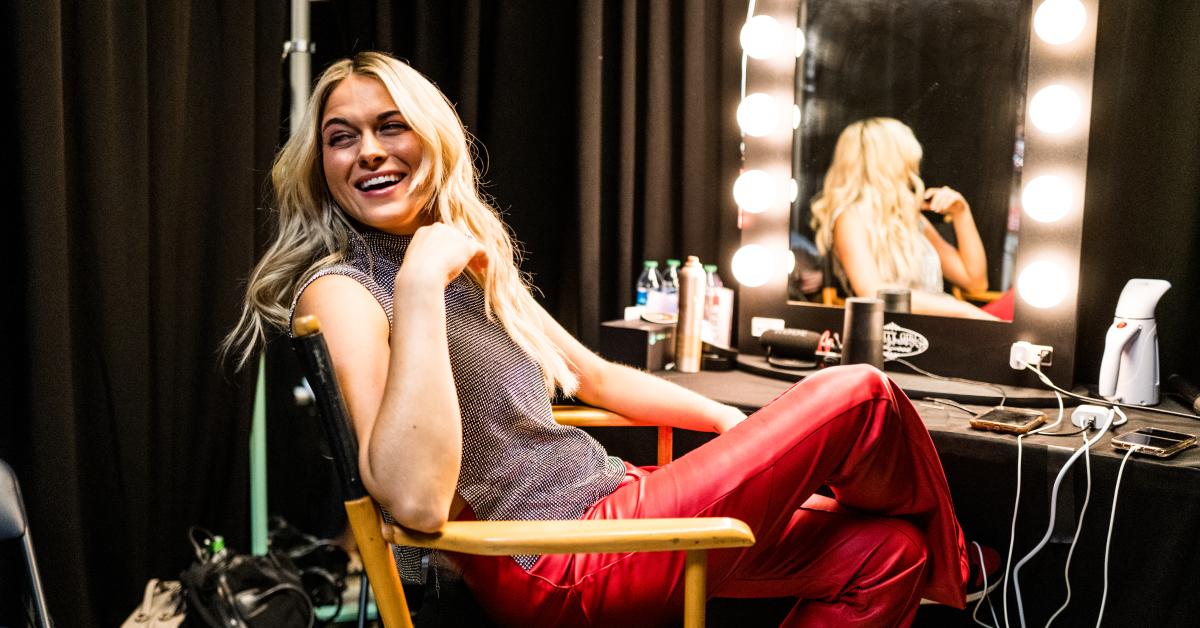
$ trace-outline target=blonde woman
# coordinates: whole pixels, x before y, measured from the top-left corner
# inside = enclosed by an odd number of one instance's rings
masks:
[[[790,620],[824,625],[893,624],[911,620],[921,595],[961,607],[966,566],[963,544],[937,454],[912,405],[886,377],[869,367],[838,368],[814,376],[751,417],[643,372],[605,362],[575,340],[535,302],[519,273],[510,236],[492,208],[481,199],[465,133],[451,105],[428,80],[400,61],[379,53],[364,53],[331,66],[318,81],[299,131],[281,151],[272,172],[279,215],[277,237],[251,275],[243,316],[227,345],[249,359],[267,327],[286,328],[294,314],[319,316],[360,443],[360,469],[366,488],[401,525],[430,533],[455,518],[520,519],[731,516],[747,521],[759,540],[752,548],[712,552],[709,593],[718,596],[793,596],[798,600]],[[487,557],[451,556],[486,611],[503,625],[662,625],[678,621],[682,603],[682,552],[650,554]],[[550,394],[556,390],[643,422],[720,433],[714,440],[663,468],[640,468],[611,456],[585,432],[552,422]],[[417,550],[403,547],[399,563],[405,579],[419,578]],[[842,504],[812,495],[822,484],[830,486]]]
[[[879,288],[897,287],[910,289],[912,312],[917,313],[996,320],[995,316],[943,293],[943,278],[971,293],[987,290],[986,255],[968,203],[960,193],[948,187],[926,188],[918,172],[923,150],[909,127],[892,118],[870,118],[847,125],[837,140],[830,169],[826,173],[823,189],[812,201],[812,223],[821,253],[833,253],[834,273],[845,289],[857,296],[875,296]],[[957,247],[946,242],[920,211],[928,209],[948,217],[954,226]]]

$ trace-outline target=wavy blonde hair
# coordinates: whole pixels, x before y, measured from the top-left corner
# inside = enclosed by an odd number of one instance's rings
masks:
[[[823,188],[812,200],[812,226],[816,233],[818,248],[824,255],[833,248],[833,228],[843,211],[857,211],[868,226],[868,247],[877,263],[881,279],[889,283],[907,283],[909,278],[920,275],[923,240],[920,211],[926,186],[918,173],[923,150],[909,127],[896,119],[877,117],[851,123],[838,137],[831,165],[825,176]]]
[[[422,160],[412,178],[409,194],[429,200],[421,210],[428,220],[456,226],[472,234],[484,246],[490,263],[482,274],[469,268],[465,271],[483,290],[488,318],[498,319],[511,338],[541,366],[547,390],[573,394],[579,383],[565,355],[546,334],[527,279],[518,269],[520,255],[507,228],[481,194],[469,138],[451,103],[428,79],[402,61],[378,52],[365,52],[333,64],[322,74],[309,100],[298,131],[277,154],[271,173],[277,207],[277,233],[249,278],[240,319],[223,343],[223,352],[236,354],[238,368],[242,367],[264,342],[268,328],[286,329],[295,292],[305,279],[320,269],[343,261],[349,251],[351,238],[359,237],[352,223],[332,199],[323,173],[319,127],[327,98],[342,80],[353,74],[376,79],[385,87],[422,146]]]

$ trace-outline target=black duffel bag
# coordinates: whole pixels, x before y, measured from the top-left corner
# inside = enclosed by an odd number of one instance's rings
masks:
[[[236,628],[311,627],[313,622],[313,604],[302,583],[299,572],[286,556],[274,553],[258,556],[238,554],[225,547],[222,538],[194,526],[189,532],[198,559],[180,575],[186,596],[188,625],[218,628]]]

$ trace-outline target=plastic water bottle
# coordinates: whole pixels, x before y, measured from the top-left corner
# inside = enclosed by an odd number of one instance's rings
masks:
[[[717,266],[714,264],[707,264],[703,266],[706,276],[706,288],[710,290],[717,287],[723,287],[723,283],[720,277],[717,273]]]
[[[667,269],[663,277],[663,282],[662,291],[669,294],[678,292],[679,288],[679,279],[678,270],[681,263],[679,259],[667,259],[666,262]]]
[[[643,264],[643,270],[636,283],[636,304],[640,306],[646,306],[650,291],[661,291],[662,283],[657,270],[658,262],[654,260],[646,260]]]
[[[720,318],[720,295],[717,289],[724,286],[717,272],[717,266],[713,264],[705,264],[703,268],[705,275],[705,288],[702,335],[704,341],[714,344],[722,344],[718,341],[719,331],[721,327]]]

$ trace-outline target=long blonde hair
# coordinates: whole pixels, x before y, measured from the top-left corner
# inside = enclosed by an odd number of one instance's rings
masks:
[[[876,117],[855,122],[847,126],[839,136],[830,167],[825,176],[823,188],[812,200],[812,226],[816,232],[818,248],[825,255],[833,248],[833,230],[838,218],[846,211],[858,211],[868,226],[868,247],[877,263],[881,279],[887,282],[904,283],[909,277],[920,276],[922,238],[920,209],[924,198],[925,186],[919,174],[922,148],[909,127],[896,119]]]
[[[519,256],[510,233],[494,209],[482,197],[469,139],[451,103],[429,80],[403,62],[381,53],[365,52],[333,64],[321,76],[306,107],[299,130],[278,153],[271,172],[277,207],[277,234],[250,275],[240,319],[223,343],[223,351],[236,353],[238,367],[244,366],[264,341],[269,327],[287,329],[293,296],[304,279],[320,269],[343,261],[349,251],[351,238],[359,237],[352,223],[332,199],[323,174],[319,126],[328,97],[341,81],[352,74],[377,79],[387,90],[422,146],[422,158],[409,186],[414,197],[430,199],[421,210],[429,220],[454,225],[471,233],[486,249],[489,262],[483,274],[470,269],[465,271],[484,291],[487,316],[498,319],[515,342],[541,365],[547,390],[572,394],[579,384],[562,351],[548,338],[526,277],[518,270]]]

